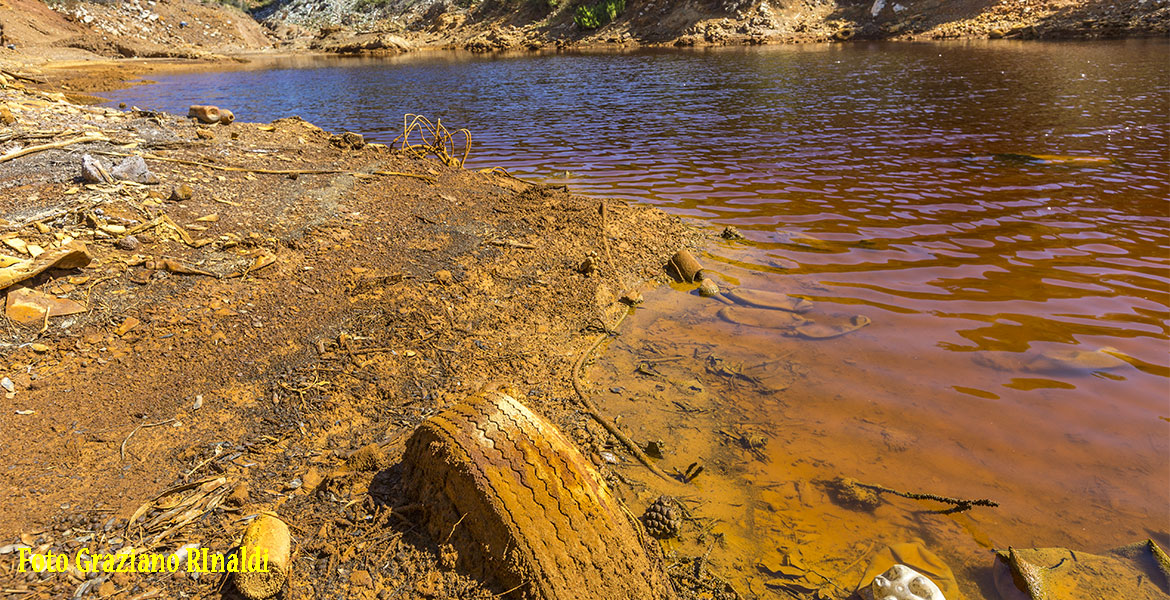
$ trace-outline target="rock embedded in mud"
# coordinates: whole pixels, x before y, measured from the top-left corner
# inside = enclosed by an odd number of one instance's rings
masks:
[[[719,294],[720,290],[717,284],[716,284],[710,279],[704,279],[700,284],[698,290],[700,296],[705,297],[713,297]]]
[[[140,242],[138,238],[132,235],[118,240],[115,245],[119,249],[127,251],[136,251],[140,246]]]
[[[82,156],[81,175],[84,182],[97,184],[113,182],[113,178],[99,160],[87,154]]]
[[[642,517],[643,523],[648,533],[655,538],[666,539],[677,537],[680,531],[682,511],[675,499],[668,496],[660,496],[646,510]]]
[[[630,306],[635,306],[644,303],[644,298],[641,292],[637,290],[632,290],[625,293],[620,299],[620,301]]]
[[[668,600],[676,597],[659,559],[650,557],[639,543],[637,533],[600,474],[554,426],[515,400],[515,389],[481,391],[425,421],[409,439],[403,459],[405,470],[403,481],[409,498],[427,507],[426,527],[438,542],[446,539],[458,552],[457,567],[485,581],[501,592],[511,589],[532,600],[593,600],[597,598],[619,598],[633,600]]]
[[[380,469],[387,464],[387,458],[384,451],[380,445],[373,443],[365,446],[359,449],[349,456],[346,461],[347,466],[357,471],[375,471]]]
[[[359,150],[365,147],[366,143],[363,136],[359,134],[351,132],[346,132],[339,135],[334,135],[330,137],[330,144],[338,148],[354,150]]]
[[[230,506],[243,506],[248,503],[250,494],[248,481],[242,481],[237,484],[225,501],[226,504]]]
[[[169,199],[174,202],[180,202],[188,200],[193,196],[193,191],[191,187],[185,183],[172,189]]]

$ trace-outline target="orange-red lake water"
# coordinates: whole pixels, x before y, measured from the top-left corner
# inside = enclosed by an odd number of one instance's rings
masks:
[[[403,113],[422,113],[475,132],[470,167],[504,166],[517,175],[568,184],[575,191],[652,203],[717,230],[735,225],[748,239],[714,244],[700,258],[721,287],[772,290],[807,298],[815,305],[805,318],[827,324],[863,314],[871,324],[837,339],[810,340],[784,329],[735,324],[718,315],[726,305],[680,285],[651,292],[588,374],[604,411],[617,415],[636,439],[664,441],[667,468],[706,465],[686,494],[696,514],[715,521],[711,560],[743,593],[787,598],[766,566],[798,548],[827,589],[853,586],[867,554],[887,543],[918,539],[952,565],[966,596],[994,598],[990,548],[1063,546],[1093,552],[1148,538],[1170,543],[1170,124],[1170,43],[1139,41],[1091,43],[997,42],[845,45],[490,57],[427,55],[392,59],[277,63],[240,71],[163,76],[158,83],[113,93],[115,102],[181,112],[194,102],[230,106],[240,120],[267,120],[295,113],[332,130],[353,130],[387,142],[401,132]],[[937,503],[890,498],[872,514],[835,505],[817,482],[839,476],[907,491],[996,500],[999,506],[940,516]]]

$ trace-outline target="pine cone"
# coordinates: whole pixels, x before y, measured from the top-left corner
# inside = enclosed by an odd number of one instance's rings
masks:
[[[667,496],[661,496],[648,507],[642,517],[643,522],[647,532],[655,538],[666,539],[678,536],[680,529],[682,512],[676,500]]]

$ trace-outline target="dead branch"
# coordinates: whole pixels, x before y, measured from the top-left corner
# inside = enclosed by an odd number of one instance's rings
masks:
[[[27,147],[12,151],[0,157],[0,163],[6,162],[20,157],[50,149],[59,149],[73,144],[100,141],[108,141],[108,138],[97,132],[92,132],[73,139]]]

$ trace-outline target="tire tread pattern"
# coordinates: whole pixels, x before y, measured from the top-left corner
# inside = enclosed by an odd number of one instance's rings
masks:
[[[581,600],[601,598],[640,600],[672,600],[676,597],[659,561],[651,558],[641,546],[632,525],[599,473],[556,428],[503,391],[486,391],[474,395],[425,421],[408,441],[405,457],[407,492],[428,508],[427,528],[439,542],[449,539],[459,552],[459,567],[506,590],[520,586],[512,595],[536,600]]]

